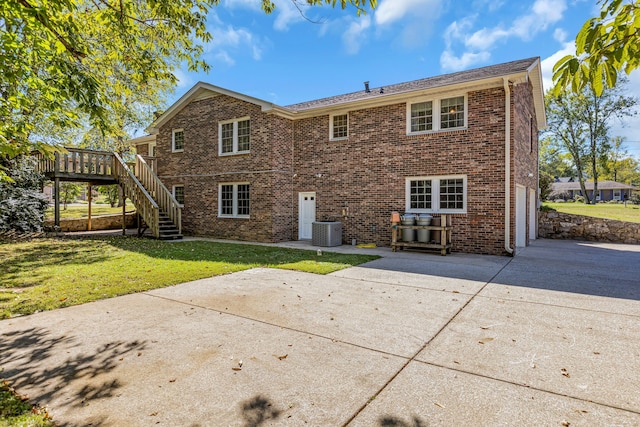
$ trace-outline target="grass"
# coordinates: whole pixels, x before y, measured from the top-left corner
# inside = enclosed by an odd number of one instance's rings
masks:
[[[626,207],[622,204],[599,203],[595,205],[587,205],[583,203],[564,203],[544,202],[543,207],[551,208],[559,212],[571,214],[587,216],[610,219],[631,222],[640,223],[640,206],[627,203]]]
[[[67,206],[66,211],[60,206],[60,216],[62,219],[79,218],[84,218],[88,216],[88,205],[79,206],[75,205],[73,206]],[[110,205],[92,205],[92,217],[101,215],[122,214],[122,207],[111,208]],[[53,220],[54,216],[54,208],[49,206],[44,217],[49,220]],[[127,212],[133,209],[132,205],[128,203]]]
[[[199,241],[167,242],[134,237],[110,236],[77,238],[41,239],[16,243],[0,243],[0,319],[80,304],[106,298],[174,285],[180,283],[258,267],[267,267],[325,274],[375,259],[378,256],[341,254],[325,252],[319,257],[315,251],[311,251],[263,246]]]
[[[53,423],[48,417],[46,412],[34,407],[25,399],[17,394],[14,390],[10,388],[6,382],[0,382],[0,427],[18,426],[33,427],[54,427]]]

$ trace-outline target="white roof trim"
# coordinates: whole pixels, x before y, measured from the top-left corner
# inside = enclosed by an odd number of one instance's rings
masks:
[[[155,120],[146,130],[148,133],[155,133],[165,123],[172,118],[181,110],[192,101],[199,98],[207,91],[228,96],[250,103],[260,106],[263,112],[267,112],[273,110],[275,105],[269,102],[233,91],[204,82],[198,82],[166,111]]]
[[[544,94],[540,62],[538,57],[526,71],[463,82],[439,86],[409,90],[399,93],[393,93],[372,98],[353,100],[296,111],[256,98],[203,82],[199,82],[195,85],[149,126],[146,131],[150,133],[156,133],[161,126],[168,121],[193,100],[206,98],[207,91],[213,96],[220,94],[225,95],[260,106],[263,112],[272,113],[292,120],[330,114],[337,110],[348,111],[403,102],[410,98],[434,94],[478,89],[486,87],[502,86],[504,77],[515,82],[530,79],[533,87],[533,95],[538,128],[542,129],[546,128],[546,116],[544,106]]]

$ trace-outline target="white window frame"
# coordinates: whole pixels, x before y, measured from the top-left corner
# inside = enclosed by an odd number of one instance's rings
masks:
[[[174,198],[178,201],[179,204],[182,208],[184,205],[184,187],[186,187],[182,184],[178,184],[180,185],[173,185],[172,188],[172,194]],[[176,188],[179,188],[180,186],[183,190],[183,203],[180,203],[177,198],[176,195]]]
[[[406,177],[405,182],[405,212],[414,213],[418,213],[467,214],[467,175],[445,175],[443,176],[422,176]],[[440,185],[441,181],[447,179],[463,179],[463,209],[448,209],[440,208]],[[411,182],[418,180],[430,180],[431,182],[432,193],[431,208],[429,209],[411,209],[411,196],[410,192],[411,188]]]
[[[151,142],[149,143],[148,144],[148,156],[151,157],[155,157],[156,151],[156,146],[157,148],[156,142]],[[173,141],[173,138],[172,139]]]
[[[623,198],[621,189],[613,189],[612,192],[612,200],[614,200],[621,201]]]
[[[330,115],[330,119],[329,138],[332,141],[347,140],[349,136],[349,113],[347,112],[341,112],[343,113],[338,113]],[[346,125],[347,127],[347,135],[345,136],[335,137],[334,134],[334,118],[338,116],[346,116],[347,121]]]
[[[183,152],[184,150],[184,145],[185,141],[184,134],[184,129],[173,129],[172,132],[172,142],[171,149],[172,147],[172,152]],[[183,138],[183,147],[179,149],[176,149],[175,146],[175,136],[177,132],[182,132]]]
[[[406,135],[416,135],[463,130],[467,129],[468,125],[468,97],[466,93],[462,94],[456,94],[438,97],[439,98],[416,98],[406,103]],[[456,98],[459,97],[464,97],[464,122],[463,126],[450,128],[441,129],[441,102],[447,99]],[[432,129],[423,131],[411,131],[411,108],[413,104],[422,103],[425,102],[432,102]]]
[[[238,123],[244,121],[249,121],[250,130],[249,137],[249,147],[251,147],[251,124],[249,115],[244,117],[236,118],[228,120],[220,121],[218,128],[218,152],[219,156],[230,156],[234,155],[250,153],[250,148],[247,150],[238,151]],[[231,152],[222,152],[222,129],[223,125],[233,123],[233,144]]]
[[[250,182],[225,182],[218,184],[218,217],[223,218],[240,218],[249,219],[251,215],[238,215],[238,185],[249,185],[249,198],[251,193],[250,186],[251,188]],[[227,185],[233,186],[232,202],[232,206],[233,214],[222,214],[222,187]],[[251,202],[249,208],[249,212],[251,212]]]

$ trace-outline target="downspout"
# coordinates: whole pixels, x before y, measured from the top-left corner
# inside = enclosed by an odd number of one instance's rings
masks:
[[[511,191],[510,180],[511,176],[510,159],[510,151],[511,147],[510,141],[511,135],[510,131],[511,121],[510,107],[511,101],[511,93],[509,85],[509,80],[505,77],[503,81],[505,93],[505,224],[505,238],[504,249],[512,256],[515,250],[510,245],[510,228],[511,224],[510,217],[510,201]]]

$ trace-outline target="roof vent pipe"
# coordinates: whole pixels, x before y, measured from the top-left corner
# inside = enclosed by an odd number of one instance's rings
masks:
[[[365,81],[364,84],[365,88],[365,92],[368,93],[370,92],[369,83],[369,81]]]

